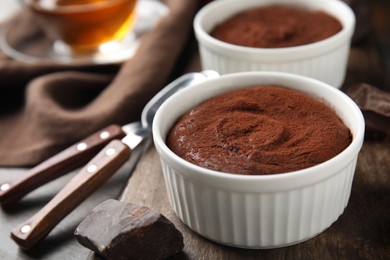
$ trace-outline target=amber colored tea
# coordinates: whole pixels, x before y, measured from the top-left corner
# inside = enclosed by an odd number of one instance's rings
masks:
[[[136,0],[24,0],[32,9],[41,23],[49,38],[61,42],[68,47],[70,51],[75,53],[93,51],[97,49],[101,44],[109,42],[119,42],[126,36],[134,23]]]

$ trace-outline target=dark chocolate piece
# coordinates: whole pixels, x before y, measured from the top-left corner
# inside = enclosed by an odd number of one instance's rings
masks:
[[[75,235],[80,244],[94,251],[105,259],[127,259],[164,259],[181,251],[183,247],[183,236],[169,220],[160,214],[147,207],[110,199],[96,206],[92,211],[80,224],[75,231]]]
[[[366,126],[366,130],[372,131],[376,131],[380,132],[384,134],[390,134],[390,93],[368,84],[363,83],[356,86],[348,93],[350,97],[354,100],[359,107],[363,113],[365,120]]]

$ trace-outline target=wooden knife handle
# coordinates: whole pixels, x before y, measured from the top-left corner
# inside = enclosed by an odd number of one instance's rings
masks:
[[[128,146],[118,140],[113,140],[83,168],[48,204],[32,217],[18,227],[12,230],[11,235],[12,239],[21,247],[27,249],[31,248],[37,243],[45,238],[54,227],[69,213],[103,184],[130,158],[131,151]]]
[[[120,126],[116,125],[112,125],[103,129],[68,148],[31,169],[21,178],[10,182],[0,183],[0,202],[3,207],[10,206],[19,200],[31,191],[48,182],[55,179],[87,162],[103,148],[109,142],[114,139],[119,139],[124,138],[125,134]]]

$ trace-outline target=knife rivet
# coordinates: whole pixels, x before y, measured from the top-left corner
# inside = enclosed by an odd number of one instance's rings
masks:
[[[110,137],[110,133],[108,131],[104,131],[100,133],[100,138],[103,139],[108,139],[106,138]]]
[[[5,183],[1,185],[0,188],[1,191],[5,191],[9,189],[10,188],[10,184],[9,183]]]
[[[87,167],[87,172],[92,173],[96,172],[97,168],[97,166],[93,164]]]
[[[87,148],[87,144],[85,143],[79,143],[77,146],[77,150],[82,151],[86,149]]]
[[[108,148],[110,149],[107,149],[105,153],[107,156],[111,156],[115,154],[116,152],[117,151],[113,148]]]
[[[29,225],[25,225],[20,229],[21,233],[25,234],[31,231],[31,226]]]

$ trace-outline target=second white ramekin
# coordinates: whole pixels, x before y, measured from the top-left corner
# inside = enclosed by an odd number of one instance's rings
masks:
[[[202,8],[197,14],[194,20],[194,29],[199,46],[202,68],[205,69],[215,70],[222,74],[247,71],[276,71],[294,73],[314,78],[327,83],[337,88],[341,87],[345,78],[351,40],[355,26],[355,17],[353,12],[349,6],[338,0],[239,0],[219,0],[210,3]],[[342,31],[331,37],[316,43],[296,47],[265,49],[267,48],[252,48],[230,44],[216,39],[209,34],[216,25],[241,11],[257,6],[271,5],[272,4],[298,5],[317,10],[321,10],[332,15],[340,21],[343,27]]]

